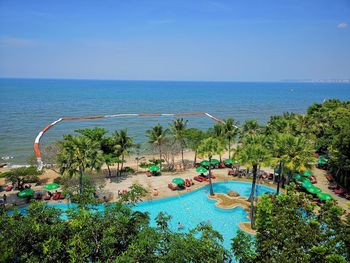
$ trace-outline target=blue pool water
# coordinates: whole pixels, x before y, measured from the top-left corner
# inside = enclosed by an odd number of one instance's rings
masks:
[[[148,212],[151,219],[151,226],[156,226],[155,218],[160,212],[164,212],[171,216],[171,220],[169,224],[171,230],[178,231],[178,221],[185,227],[182,231],[187,231],[194,228],[199,224],[203,222],[210,223],[214,229],[221,233],[224,238],[224,246],[228,249],[230,248],[231,238],[234,237],[238,229],[238,225],[242,222],[248,222],[247,214],[243,208],[239,207],[232,209],[222,209],[215,206],[216,201],[208,199],[209,189],[209,185],[188,193],[173,197],[138,203],[133,209],[143,212]],[[248,197],[251,189],[251,183],[245,182],[240,182],[231,181],[227,182],[219,182],[213,183],[214,193],[226,193],[231,190],[237,191],[241,196]],[[265,193],[275,193],[274,189],[261,185],[257,185],[256,195],[261,195]],[[65,211],[76,206],[73,204],[50,204],[48,205]],[[102,211],[104,206],[100,204],[97,209]]]

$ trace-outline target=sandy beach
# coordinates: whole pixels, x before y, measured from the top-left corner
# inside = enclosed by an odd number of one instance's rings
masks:
[[[175,159],[177,171],[173,172],[162,172],[162,176],[157,176],[147,177],[144,169],[137,167],[137,163],[134,156],[130,156],[126,160],[125,166],[128,166],[138,171],[134,174],[118,176],[113,176],[112,178],[108,178],[107,167],[103,166],[100,175],[105,177],[103,191],[111,193],[112,201],[118,200],[118,191],[126,190],[133,184],[137,183],[142,185],[149,193],[145,199],[155,199],[184,194],[188,192],[202,187],[209,183],[205,182],[201,182],[193,181],[194,185],[183,190],[179,191],[173,191],[168,188],[168,184],[176,177],[180,177],[184,179],[194,179],[192,178],[198,174],[193,167],[185,170],[181,170],[181,157],[179,154]],[[330,190],[328,188],[328,182],[325,177],[326,171],[315,168],[312,171],[316,177],[318,182],[315,186],[319,187],[323,191],[332,195],[341,207],[348,210],[350,202],[344,198],[336,195]],[[216,169],[212,170],[212,173],[215,177],[212,182],[218,182],[234,180],[239,181],[246,181],[251,182],[251,179],[235,177],[228,175],[229,168],[224,168],[222,169]],[[43,185],[51,182],[60,175],[52,169],[45,169],[43,174],[40,176],[41,182],[41,186],[31,186],[34,190],[39,191],[43,189]],[[6,192],[8,197],[7,199],[9,203],[15,203],[19,205],[25,204],[23,200],[16,197],[17,191]],[[185,163],[192,163],[194,159],[194,152],[186,151],[184,154]],[[274,188],[277,186],[270,181],[258,180],[258,183]],[[273,172],[273,169],[269,167],[262,167],[261,170],[269,173]],[[154,155],[146,155],[144,161],[158,157],[155,153]],[[116,166],[111,167],[112,174],[116,174]],[[5,185],[5,179],[0,177],[0,184]],[[1,173],[10,169],[5,167],[0,169]],[[158,195],[153,195],[152,192],[155,188],[158,192]],[[228,157],[228,153],[225,153],[222,157],[223,160]],[[66,200],[60,201],[48,201],[53,203],[62,202],[66,202]],[[200,162],[202,159],[198,158],[196,162]],[[214,157],[215,158],[220,159],[219,155]]]

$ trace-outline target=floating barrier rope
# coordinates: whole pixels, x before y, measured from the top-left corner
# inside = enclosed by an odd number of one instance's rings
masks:
[[[202,112],[195,112],[191,113],[187,113],[169,114],[123,114],[107,115],[97,116],[75,117],[62,117],[46,126],[46,127],[39,132],[35,139],[34,146],[34,151],[37,161],[38,165],[38,169],[41,170],[44,166],[44,165],[41,158],[40,145],[40,141],[45,132],[57,124],[63,121],[86,120],[99,119],[104,118],[127,117],[173,117],[196,116],[206,116],[215,121],[215,122],[222,123],[222,121],[216,118],[208,113]]]

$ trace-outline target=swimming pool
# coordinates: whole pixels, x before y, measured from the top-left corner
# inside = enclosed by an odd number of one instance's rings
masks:
[[[221,233],[224,238],[224,246],[228,249],[230,248],[231,238],[235,236],[241,222],[249,222],[246,211],[242,207],[237,207],[233,209],[223,209],[215,206],[216,201],[208,199],[209,189],[209,185],[191,192],[173,197],[138,203],[134,209],[143,212],[147,212],[150,214],[151,222],[151,226],[156,226],[155,218],[161,211],[165,212],[172,217],[169,226],[173,231],[178,231],[178,223],[180,222],[184,227],[184,231],[194,228],[202,222],[210,222],[210,223],[214,229]],[[226,193],[231,190],[237,191],[241,196],[248,197],[251,190],[251,183],[247,182],[242,182],[231,181],[227,182],[219,182],[213,183],[213,188],[215,193]],[[257,185],[256,195],[261,195],[265,193],[274,193],[275,189],[261,185]]]
[[[133,209],[142,212],[148,212],[151,219],[151,226],[156,226],[155,218],[160,212],[164,212],[171,216],[171,220],[168,225],[173,231],[178,231],[178,223],[180,222],[184,227],[182,231],[187,231],[194,228],[199,224],[203,222],[210,223],[214,229],[221,233],[224,239],[224,244],[225,248],[230,249],[231,238],[235,236],[241,222],[249,222],[246,211],[242,207],[237,207],[233,209],[223,209],[215,206],[215,200],[208,199],[209,189],[209,184],[201,188],[187,193],[172,197],[148,201],[137,203]],[[226,193],[231,190],[238,192],[242,197],[248,197],[251,190],[251,183],[247,182],[227,181],[229,182],[217,182],[213,183],[213,188],[215,193]],[[256,195],[261,195],[265,193],[275,193],[274,189],[269,187],[257,184],[256,191]],[[65,211],[76,206],[75,204],[48,204],[48,206],[58,208]],[[104,207],[102,204],[95,207],[102,212]],[[26,213],[25,209],[20,209],[22,213]],[[66,214],[62,214],[62,218],[66,218]]]

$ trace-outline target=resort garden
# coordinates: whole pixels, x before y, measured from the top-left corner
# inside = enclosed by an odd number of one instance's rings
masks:
[[[248,120],[240,126],[232,119],[226,119],[206,131],[188,127],[187,120],[177,118],[166,128],[158,124],[146,132],[148,143],[157,158],[151,159],[141,158],[139,152],[140,148],[126,130],[120,130],[109,135],[107,130],[100,128],[77,130],[78,135],[66,135],[62,140],[47,148],[43,155],[44,160],[62,175],[53,182],[59,185],[63,196],[73,205],[62,208],[33,200],[34,194],[27,185],[39,180],[41,173],[32,167],[14,169],[1,174],[15,189],[29,192],[24,197],[30,204],[20,211],[9,205],[1,205],[0,230],[0,262],[148,262],[343,262],[350,262],[350,216],[345,207],[339,207],[333,197],[337,193],[345,199],[350,189],[350,101],[328,100],[321,104],[312,104],[305,114],[286,113],[280,116],[272,116],[265,126],[254,120]],[[146,171],[152,177],[177,170],[183,171],[195,168],[201,173],[207,173],[205,180],[209,183],[207,196],[215,196],[215,186],[212,182],[217,167],[228,167],[229,181],[244,180],[250,184],[247,199],[249,220],[253,232],[247,233],[238,229],[229,242],[230,246],[223,245],[224,227],[219,231],[213,226],[228,223],[205,221],[186,231],[172,227],[172,217],[165,211],[160,211],[154,220],[149,213],[137,209],[139,201],[148,199],[150,194],[145,185],[134,184],[113,202],[107,202],[112,199],[103,187],[114,178],[124,178],[137,171],[126,163],[130,155],[136,156],[137,168],[141,170],[137,176],[145,176]],[[327,175],[335,194],[327,198],[311,183],[312,177],[308,173],[316,166],[328,171]],[[265,194],[258,193],[258,185],[268,179],[276,189]],[[193,151],[193,160],[187,160],[184,156],[185,149]],[[273,175],[262,173],[263,167],[273,167]],[[186,181],[176,180],[178,186]],[[197,163],[198,158],[208,159]],[[181,161],[175,161],[178,154]],[[194,215],[183,213],[185,217]],[[213,202],[206,205],[214,206]]]

